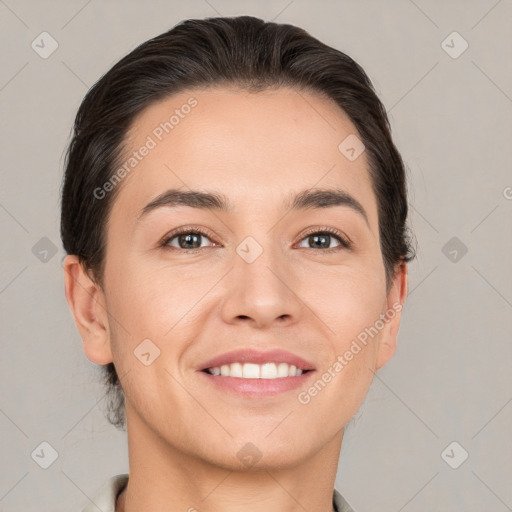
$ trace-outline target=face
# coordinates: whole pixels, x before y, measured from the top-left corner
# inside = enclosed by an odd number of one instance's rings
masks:
[[[227,468],[239,468],[245,454],[261,456],[260,467],[292,466],[320,451],[335,438],[341,439],[343,428],[361,405],[375,371],[393,355],[405,288],[405,266],[397,273],[388,294],[380,245],[376,198],[372,190],[366,153],[350,160],[337,146],[357,129],[333,102],[317,95],[284,88],[254,94],[224,87],[182,92],[151,106],[138,117],[127,137],[127,159],[137,150],[137,164],[123,178],[107,226],[107,249],[102,300],[107,313],[104,344],[84,344],[90,360],[114,361],[125,393],[128,425],[157,437],[169,448]],[[293,355],[301,359],[302,375],[256,380],[202,372],[215,357],[247,348],[258,354],[275,350],[267,362],[292,362]],[[170,194],[160,199],[169,191],[212,193],[224,200],[226,208],[218,208],[214,201]],[[295,196],[306,198],[308,207],[293,207]],[[246,375],[261,366],[250,365],[238,367]],[[164,124],[177,109],[171,128]],[[247,353],[235,356],[234,360],[243,363]],[[330,194],[306,196],[319,189]],[[270,364],[263,371],[274,371]]]

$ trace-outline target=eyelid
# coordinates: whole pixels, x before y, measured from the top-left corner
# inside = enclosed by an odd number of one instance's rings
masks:
[[[332,235],[335,235],[341,239],[341,240],[348,245],[353,245],[352,240],[344,233],[338,229],[327,226],[315,226],[312,228],[307,230],[302,236],[301,240],[305,237],[314,233],[328,233]]]
[[[317,226],[307,230],[305,233],[301,234],[300,242],[305,238],[313,234],[322,234],[326,233],[334,236],[339,239],[339,241],[342,247],[349,250],[353,248],[353,242],[346,234],[335,228],[326,226],[323,227]],[[332,251],[338,248],[327,248],[329,249],[320,250],[320,252],[327,252]],[[317,251],[316,249],[310,248],[311,249]]]
[[[188,226],[183,226],[171,231],[162,237],[158,244],[160,246],[165,246],[173,239],[181,234],[188,233],[192,232],[200,234],[209,238],[216,246],[221,245],[213,240],[215,237],[211,231],[201,226],[187,225]],[[180,250],[189,252],[198,250],[204,248],[197,248],[193,249],[182,249]]]

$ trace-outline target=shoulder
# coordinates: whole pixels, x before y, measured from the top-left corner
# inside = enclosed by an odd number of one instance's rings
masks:
[[[336,489],[334,489],[333,500],[333,504],[337,512],[355,512],[354,510],[343,497]]]
[[[115,505],[117,496],[125,487],[128,481],[129,475],[127,474],[118,474],[108,479],[107,481],[82,512],[97,512],[98,508],[104,512],[115,512]],[[353,509],[338,491],[334,488],[333,497],[333,504],[337,512],[355,512]]]
[[[129,474],[118,474],[108,479],[99,491],[84,509],[82,512],[97,512],[99,508],[103,512],[115,512],[115,505],[117,496],[125,487],[128,481]]]

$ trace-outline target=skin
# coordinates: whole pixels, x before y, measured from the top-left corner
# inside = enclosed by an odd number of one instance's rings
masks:
[[[130,483],[117,501],[116,511],[220,511],[297,511],[324,512],[332,510],[332,495],[344,428],[363,402],[374,375],[395,353],[400,312],[307,404],[300,404],[296,395],[313,384],[268,398],[242,398],[217,389],[196,373],[198,363],[240,347],[263,349],[284,348],[314,363],[319,378],[350,346],[355,338],[395,304],[403,305],[407,294],[407,264],[398,265],[388,294],[378,232],[377,200],[372,190],[366,154],[350,162],[337,148],[344,138],[357,131],[346,115],[328,98],[287,88],[254,93],[223,87],[182,92],[153,105],[140,114],[127,138],[129,153],[142,146],[155,127],[193,96],[199,103],[123,180],[108,223],[104,290],[93,282],[73,254],[64,259],[66,296],[82,338],[85,355],[95,364],[115,363],[125,395],[130,467]],[[157,208],[137,223],[137,217],[144,206],[168,188],[212,190],[223,192],[235,207],[231,213],[180,206]],[[283,205],[291,194],[314,187],[343,189],[357,199],[365,209],[369,221],[347,206],[288,212]],[[199,239],[203,248],[193,254],[175,238],[166,249],[157,244],[168,233],[181,226],[202,227],[212,234]],[[329,253],[308,241],[308,228],[336,228],[352,240],[353,249],[345,249],[333,236],[326,242],[339,249]],[[263,247],[263,253],[250,265],[236,253],[236,247],[249,235]],[[147,367],[133,354],[137,346],[148,337],[160,350],[160,356]],[[244,465],[236,453],[250,441],[263,456],[253,467]]]

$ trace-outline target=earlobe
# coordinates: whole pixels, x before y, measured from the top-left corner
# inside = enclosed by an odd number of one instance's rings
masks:
[[[76,255],[67,255],[64,259],[62,265],[64,269],[65,287],[65,293],[67,301],[74,317],[75,322],[83,341],[84,351],[88,359],[97,364],[102,365],[108,364],[113,360],[111,351],[108,324],[108,316],[103,292],[98,284],[94,283],[82,266]]]
[[[401,314],[406,299],[408,288],[407,263],[402,261],[396,268],[391,288],[387,297],[387,308],[385,314],[387,319],[386,324],[380,336],[378,351],[375,364],[376,369],[380,368],[389,361],[396,351],[398,333],[400,324]]]

